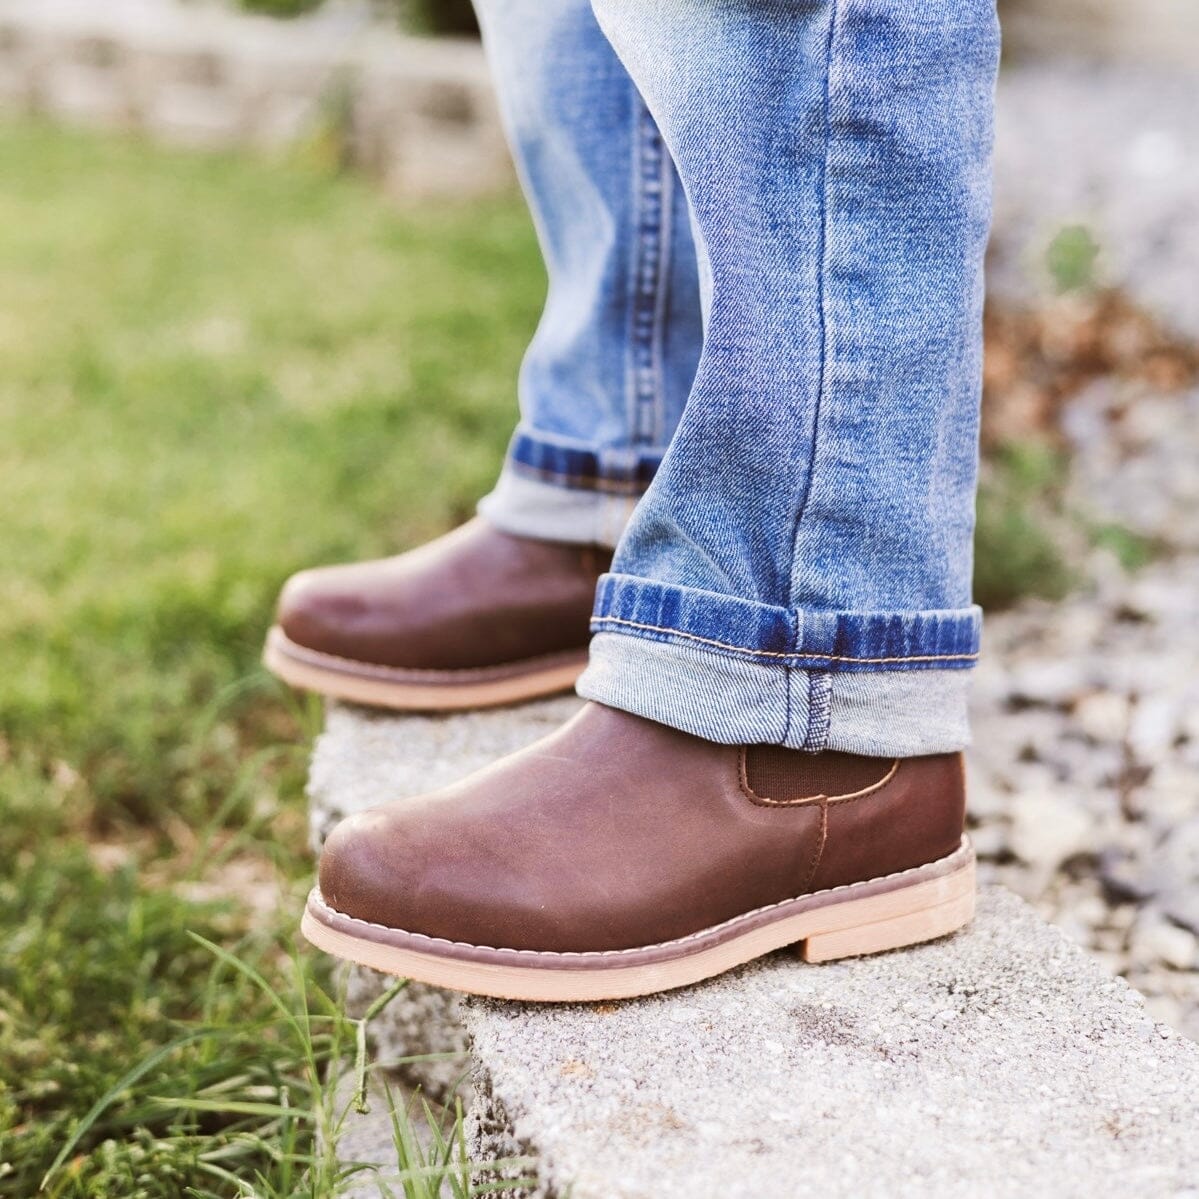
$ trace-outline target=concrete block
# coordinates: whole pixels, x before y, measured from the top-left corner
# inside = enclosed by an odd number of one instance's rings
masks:
[[[1196,1197],[1199,1160],[1199,1046],[1147,1017],[1143,999],[1004,890],[990,889],[970,930],[939,942],[872,958],[810,967],[785,951],[695,988],[619,1003],[546,1007],[448,996],[431,988],[410,987],[402,1005],[376,1019],[376,1052],[392,1057],[469,1045],[471,1135],[478,1155],[533,1154],[538,1160],[538,1195],[593,1199],[763,1199],[958,1196]],[[314,841],[347,812],[446,783],[548,731],[574,710],[578,701],[568,698],[494,712],[445,717],[388,718],[334,705],[314,756],[310,787]],[[359,1126],[353,1155],[375,1154],[383,1175],[394,1168],[389,1131],[380,1119],[373,1149]],[[378,991],[372,975],[358,971],[351,987],[359,1004]],[[409,1076],[436,1091],[447,1079],[427,1079]]]
[[[21,110],[30,106],[36,94],[37,57],[33,41],[18,21],[7,19],[0,13],[0,104],[12,109]]]
[[[471,1000],[463,1013],[471,1036],[480,1127],[500,1130],[480,1137],[479,1151],[522,1145],[539,1156],[542,1193],[584,1199],[806,1196],[1073,1196],[1185,1196],[1199,1177],[1199,1047],[1147,1018],[1140,995],[1105,972],[1013,896],[995,888],[984,893],[975,925],[963,934],[912,950],[809,969],[784,953],[692,990],[626,1003],[554,1010]]]
[[[50,116],[74,125],[100,129],[127,129],[133,124],[135,112],[122,80],[110,72],[70,63],[58,63],[46,73],[37,92],[39,108]]]
[[[104,32],[81,32],[77,34],[61,36],[52,50],[45,48],[38,99],[42,110],[55,117],[76,124],[99,128],[124,129],[130,127],[135,118],[136,104],[127,71],[127,49],[120,38]],[[44,48],[54,41],[55,35],[49,32],[39,39]]]
[[[173,0],[111,0],[101,5],[84,0],[0,0],[0,102],[14,109],[39,109],[67,123],[144,131],[166,142],[199,145],[245,145],[277,151],[304,138],[324,122],[344,124],[345,160],[368,170],[392,193],[406,199],[440,195],[469,196],[510,186],[514,180],[480,46],[474,42],[406,37],[336,5],[303,20],[282,21],[253,17],[219,4],[188,4]]]

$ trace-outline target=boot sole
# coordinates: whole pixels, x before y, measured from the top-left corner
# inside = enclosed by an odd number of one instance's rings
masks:
[[[506,999],[554,1002],[611,1000],[661,992],[703,981],[785,946],[796,946],[804,959],[812,963],[882,952],[936,939],[963,928],[974,915],[976,890],[974,853],[965,836],[959,849],[944,859],[897,874],[818,892],[759,909],[682,939],[644,947],[601,952],[555,953],[476,946],[394,929],[340,913],[328,905],[315,888],[309,897],[300,930],[313,945],[334,955],[383,972],[450,989]]]
[[[403,711],[459,711],[506,705],[571,691],[587,662],[586,648],[495,667],[457,670],[414,670],[364,663],[309,649],[289,639],[280,627],[274,626],[269,632],[263,654],[265,668],[293,687],[360,705]]]

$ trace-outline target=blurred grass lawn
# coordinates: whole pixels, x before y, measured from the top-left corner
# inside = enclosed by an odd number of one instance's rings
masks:
[[[86,776],[100,814],[157,820],[164,805],[191,817],[223,786],[209,788],[178,760],[179,734],[202,707],[254,668],[277,585],[294,569],[323,560],[390,551],[434,534],[465,516],[492,480],[513,418],[513,376],[544,286],[526,219],[517,200],[399,215],[366,187],[223,158],[175,155],[126,143],[9,126],[0,142],[0,491],[4,571],[0,583],[0,712],[12,744],[34,744]]]
[[[187,1186],[235,1194],[220,1170],[264,1175],[258,1194],[311,1192],[311,1063],[262,991],[187,935],[193,929],[238,952],[299,1010],[318,966],[304,953],[296,974],[285,952],[308,871],[301,790],[306,739],[320,715],[269,683],[256,663],[278,586],[290,571],[317,562],[395,551],[460,521],[493,479],[513,417],[513,379],[545,286],[528,221],[517,198],[399,213],[363,183],[229,157],[176,154],[130,141],[0,125],[0,861],[0,1195],[29,1196],[80,1116],[122,1073],[184,1030],[206,1027],[213,1036],[174,1053],[116,1100],[50,1188],[59,1195],[179,1196]],[[290,1092],[295,1121],[236,1111],[193,1113],[157,1100],[205,1089],[231,1103]]]

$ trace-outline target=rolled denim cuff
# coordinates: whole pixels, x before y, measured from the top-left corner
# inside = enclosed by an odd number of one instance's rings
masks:
[[[951,611],[882,613],[794,611],[688,588],[661,585],[630,576],[604,575],[598,586],[589,666],[578,683],[579,694],[717,742],[777,744],[815,752],[828,749],[879,756],[908,756],[957,750],[969,743],[967,708],[969,669],[977,657],[982,615],[976,607]]]
[[[633,508],[653,477],[661,459],[661,452],[643,447],[590,447],[563,439],[553,439],[518,428],[510,444],[505,463],[495,489],[479,502],[478,512],[494,526],[517,535],[552,540],[594,544],[614,548],[630,518]]]

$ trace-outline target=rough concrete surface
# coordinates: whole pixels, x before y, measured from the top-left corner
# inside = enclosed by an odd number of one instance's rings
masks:
[[[688,991],[618,1004],[556,1008],[472,1000],[465,1006],[481,1094],[502,1111],[500,1125],[540,1156],[543,1193],[582,1199],[719,1199],[816,1196],[1174,1196],[1199,1194],[1199,1046],[1148,1019],[1138,993],[1105,973],[1015,897],[996,888],[985,893],[973,928],[932,946],[813,968],[784,953]]]
[[[1199,1047],[1149,1019],[1139,995],[1092,961],[1012,895],[988,891],[971,931],[929,947],[813,968],[784,953],[689,991],[616,1004],[552,1007],[454,999],[432,988],[416,988],[375,1024],[380,1059],[471,1045],[472,1121],[478,1153],[499,1156],[526,1149],[540,1157],[541,1194],[578,1198],[969,1195],[1199,1196]],[[348,811],[441,784],[539,735],[572,711],[579,701],[564,699],[495,713],[391,719],[333,706],[313,763],[314,830]],[[407,1074],[436,1092],[463,1069],[454,1063],[426,1077],[419,1067]],[[354,974],[360,1003],[378,991],[373,975]],[[387,1170],[391,1134],[380,1124],[376,1159]],[[369,1136],[361,1130],[352,1157],[370,1159]]]

